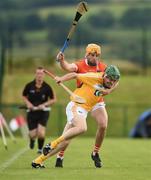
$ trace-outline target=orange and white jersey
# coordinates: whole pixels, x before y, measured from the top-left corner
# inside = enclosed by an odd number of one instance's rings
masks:
[[[83,97],[86,101],[86,103],[82,104],[80,104],[78,105],[89,111],[93,108],[93,106],[99,102],[102,97],[101,94],[99,97],[96,92],[103,88],[103,81],[102,77],[103,73],[101,72],[97,73],[90,73],[78,74],[76,78],[82,82],[82,86],[79,88],[78,88],[73,92],[79,96]],[[69,98],[73,101],[72,97]]]

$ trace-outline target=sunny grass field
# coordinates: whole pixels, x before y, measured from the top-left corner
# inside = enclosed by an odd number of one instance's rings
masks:
[[[143,140],[121,139],[123,138],[116,139],[106,138],[104,142],[103,148],[101,153],[104,165],[102,169],[96,169],[93,164],[92,160],[90,159],[90,155],[92,148],[93,142],[93,138],[84,138],[80,137],[72,141],[71,145],[66,153],[66,156],[64,162],[64,169],[58,169],[54,168],[55,157],[46,161],[45,166],[47,167],[44,169],[32,169],[30,165],[31,162],[36,156],[37,158],[36,149],[33,151],[27,149],[27,143],[21,139],[17,137],[17,144],[14,145],[9,139],[8,144],[8,150],[6,151],[3,147],[2,141],[0,140],[0,178],[2,180],[9,180],[7,179],[16,180],[22,180],[20,179],[29,180],[45,180],[49,179],[58,180],[86,180],[98,179],[105,180],[149,180],[151,176],[151,150],[150,152],[151,146],[150,140]]]

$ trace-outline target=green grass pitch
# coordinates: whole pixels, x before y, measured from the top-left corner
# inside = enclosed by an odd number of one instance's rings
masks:
[[[73,140],[71,144],[66,153],[64,161],[64,168],[59,169],[54,167],[55,161],[55,156],[45,162],[46,169],[32,169],[30,165],[32,160],[37,157],[36,150],[38,149],[30,150],[27,147],[27,142],[20,138],[17,138],[17,143],[15,144],[8,138],[8,150],[5,150],[3,146],[2,140],[0,138],[0,179],[3,180],[45,180],[49,179],[58,180],[95,180],[99,179],[104,180],[149,180],[151,177],[151,144],[150,140],[140,140],[117,138],[105,138],[101,154],[104,166],[100,169],[95,168],[90,156],[91,151],[94,140],[93,138],[84,138],[80,137]]]

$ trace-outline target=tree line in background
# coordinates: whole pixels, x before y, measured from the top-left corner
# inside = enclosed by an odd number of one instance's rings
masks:
[[[86,44],[90,42],[97,42],[98,40],[104,44],[113,44],[117,43],[120,44],[119,48],[116,48],[115,53],[113,48],[112,54],[118,54],[119,57],[123,58],[136,59],[139,64],[142,58],[139,53],[135,53],[138,51],[140,44],[138,41],[133,41],[133,39],[127,39],[124,41],[120,38],[109,38],[105,30],[114,29],[118,31],[123,29],[126,30],[130,29],[132,30],[136,30],[140,29],[144,35],[142,39],[142,44],[143,42],[145,47],[144,52],[145,57],[147,49],[148,49],[146,39],[146,34],[147,30],[151,27],[151,8],[147,8],[143,9],[139,8],[131,8],[124,12],[122,16],[118,19],[114,17],[111,11],[105,10],[101,11],[88,17],[86,23],[81,23],[78,28],[77,33],[77,40],[75,46]],[[5,16],[5,18],[0,17],[0,27],[1,25],[0,33],[0,37],[5,37],[5,46],[11,49],[13,40],[21,47],[27,46],[27,42],[23,32],[27,31],[48,30],[47,40],[53,44],[60,47],[63,43],[67,33],[68,29],[71,24],[71,20],[67,17],[53,14],[49,15],[45,20],[40,17],[37,13],[30,13],[32,14],[24,15],[18,14]]]
[[[7,11],[11,10],[26,9],[33,9],[51,6],[57,6],[68,5],[72,5],[76,4],[81,1],[80,0],[74,1],[76,0],[32,0],[28,1],[20,0],[1,0],[0,3],[0,10],[4,11],[9,10]],[[86,0],[89,4],[93,3],[100,3],[98,4],[105,3],[123,3],[125,4],[130,2],[132,1],[124,0]],[[132,4],[133,3],[137,3],[142,2],[142,0],[133,0]],[[149,0],[143,0],[143,4],[144,3],[149,3]]]
[[[72,0],[32,0],[28,1],[20,0],[1,0],[0,3],[0,9],[3,10],[8,10],[21,9],[21,8],[23,9],[27,8],[27,9],[43,7],[52,6],[70,5],[76,4],[81,1],[79,0],[78,1]],[[114,1],[112,0],[86,0],[86,2],[91,3],[106,3]]]
[[[115,28],[118,24],[118,26],[123,27],[127,29],[134,28],[134,29],[143,27],[146,28],[151,27],[151,20],[150,22],[151,16],[151,8],[140,9],[136,8],[132,8],[130,9],[129,9],[123,14],[121,18],[117,20],[114,16],[114,14],[109,11],[105,10],[99,12],[95,14],[88,17],[88,19],[87,23],[94,28]],[[23,16],[20,12],[20,14],[12,14],[6,15],[3,19],[3,16],[0,17],[0,22],[4,29],[8,26],[13,26],[11,27],[15,29],[30,30],[40,30],[47,27],[54,28],[55,25],[58,29],[58,26],[62,27],[63,24],[65,26],[70,24],[72,20],[64,16],[56,15],[49,15],[46,20],[42,19],[37,13],[32,13],[25,15],[24,13]]]

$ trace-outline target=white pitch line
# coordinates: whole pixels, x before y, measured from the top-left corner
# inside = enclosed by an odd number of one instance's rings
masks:
[[[4,162],[0,167],[0,173],[5,169],[9,167],[13,162],[26,152],[29,148],[27,147],[25,148],[24,148],[17,152],[13,157],[6,161],[5,160],[5,164]]]

